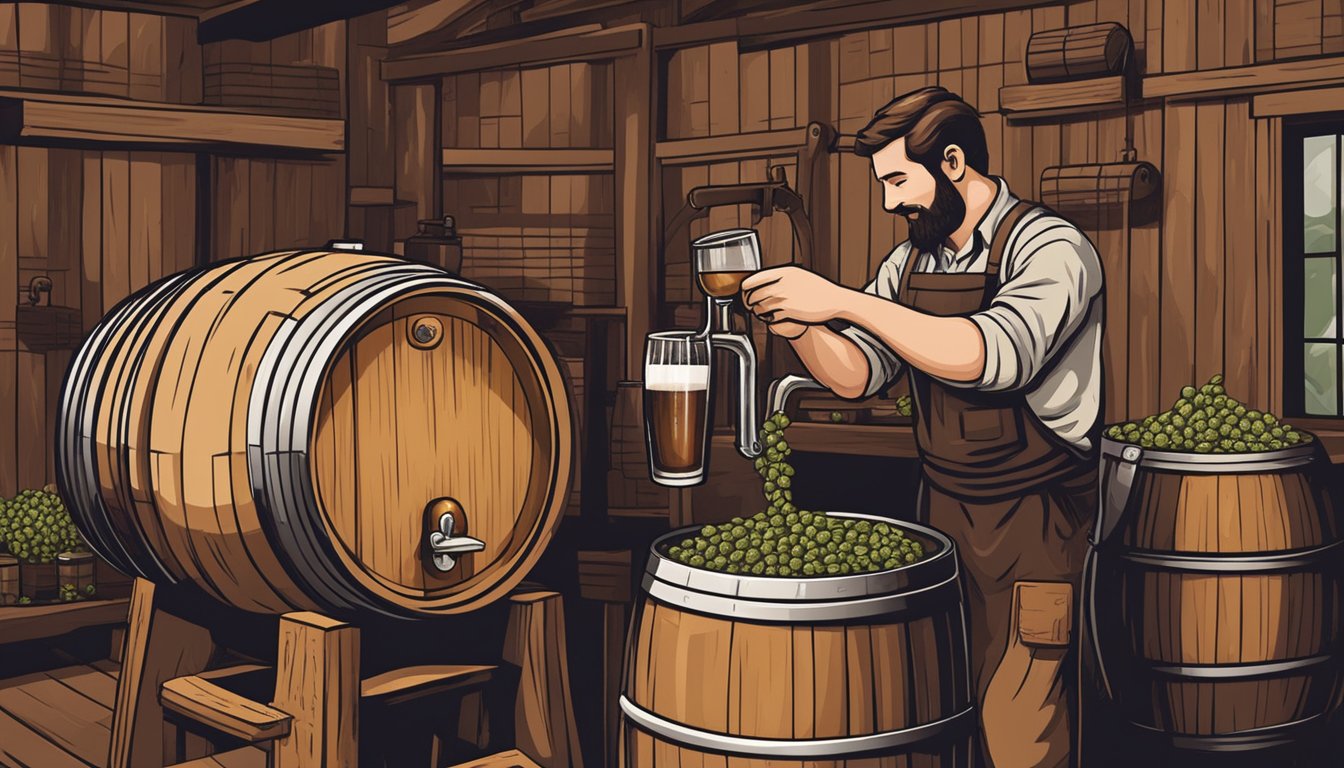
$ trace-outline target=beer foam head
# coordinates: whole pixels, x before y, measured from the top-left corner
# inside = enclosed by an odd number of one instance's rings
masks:
[[[647,390],[662,391],[696,391],[709,389],[710,365],[680,365],[656,364],[645,366],[645,386]]]

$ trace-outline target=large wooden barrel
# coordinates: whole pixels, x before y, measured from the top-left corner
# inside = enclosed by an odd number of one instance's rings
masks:
[[[1085,603],[1099,686],[1108,702],[1099,729],[1154,738],[1127,739],[1132,744],[1147,742],[1193,755],[1253,752],[1310,743],[1336,708],[1341,681],[1341,621],[1344,617],[1343,556],[1340,521],[1326,490],[1313,479],[1314,445],[1241,455],[1190,454],[1156,451],[1103,440],[1102,504],[1087,565]]]
[[[691,528],[664,536],[653,544],[627,646],[622,697],[624,765],[641,768],[726,764],[747,767],[810,765],[847,766],[870,765],[875,754],[886,758],[881,765],[970,766],[970,732],[975,721],[969,683],[966,628],[955,547],[946,535],[903,521],[899,525],[931,554],[913,565],[872,574],[819,578],[788,578],[733,575],[688,567],[664,556],[668,546],[693,532]],[[834,513],[838,516],[883,520],[872,516]]]
[[[1133,52],[1132,38],[1125,26],[1110,22],[1043,31],[1033,34],[1028,41],[1025,64],[1029,81],[1033,83],[1052,82],[1122,74]]]
[[[542,339],[508,304],[479,286],[397,257],[341,250],[278,252],[220,263],[164,279],[122,302],[98,325],[76,355],[64,383],[59,416],[58,475],[77,524],[92,547],[121,570],[163,582],[193,582],[220,601],[258,613],[305,609],[418,617],[467,611],[490,602],[514,586],[540,557],[566,504],[573,445],[570,413],[556,360]],[[429,544],[446,511],[454,515],[453,537],[479,539],[483,548],[437,556]]]

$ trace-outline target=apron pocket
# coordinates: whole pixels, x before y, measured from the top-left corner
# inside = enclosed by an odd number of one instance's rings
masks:
[[[981,442],[998,440],[1004,437],[1006,428],[1010,429],[1016,425],[1005,425],[1007,413],[1003,409],[995,408],[967,408],[960,411],[960,428],[962,439],[968,442]],[[1015,435],[1009,439],[1015,439]]]

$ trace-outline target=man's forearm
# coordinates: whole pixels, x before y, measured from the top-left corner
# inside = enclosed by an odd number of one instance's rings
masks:
[[[979,328],[966,317],[941,317],[924,313],[887,299],[860,291],[854,291],[850,301],[844,303],[837,312],[837,319],[859,326],[880,340],[908,364],[939,378],[956,382],[976,382],[983,376],[985,360],[985,343]]]
[[[840,396],[851,399],[861,397],[867,389],[871,373],[867,358],[857,344],[825,326],[815,325],[809,327],[800,337],[791,340],[792,347],[813,378]]]

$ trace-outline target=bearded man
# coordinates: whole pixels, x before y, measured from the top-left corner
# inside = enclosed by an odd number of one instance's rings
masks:
[[[870,160],[887,211],[907,218],[910,239],[894,248],[862,291],[840,286],[810,271],[791,266],[759,271],[742,283],[743,302],[776,334],[788,340],[812,377],[842,397],[859,398],[879,393],[903,370],[909,374],[916,415],[915,432],[923,469],[917,515],[955,540],[961,560],[969,619],[972,687],[980,707],[980,762],[999,766],[1061,766],[1069,764],[1077,668],[1071,648],[1030,650],[1018,642],[1012,595],[1016,582],[1051,582],[1078,590],[1095,498],[1102,388],[1103,276],[1097,251],[1076,226],[1041,206],[1017,198],[1002,179],[990,175],[987,143],[977,112],[954,93],[932,86],[898,97],[883,107],[857,136],[854,151]]]

